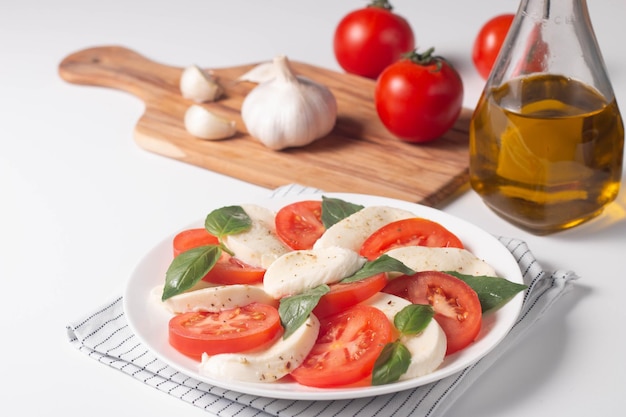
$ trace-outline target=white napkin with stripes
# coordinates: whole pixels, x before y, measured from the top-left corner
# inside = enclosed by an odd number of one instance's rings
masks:
[[[67,333],[70,343],[93,359],[117,369],[157,389],[191,404],[219,417],[264,417],[305,415],[313,417],[368,417],[375,415],[441,417],[457,398],[505,352],[516,343],[568,288],[577,277],[573,272],[560,270],[553,272],[544,271],[524,242],[516,239],[501,237],[499,239],[515,257],[523,274],[524,281],[528,286],[519,318],[505,339],[491,352],[476,363],[455,374],[438,381],[410,390],[375,397],[346,400],[322,401],[303,401],[276,399],[255,396],[215,387],[176,371],[155,357],[138,339],[131,331],[126,321],[121,297],[111,300],[67,326]],[[274,190],[271,196],[276,197],[300,194],[310,194],[318,190],[291,184]]]

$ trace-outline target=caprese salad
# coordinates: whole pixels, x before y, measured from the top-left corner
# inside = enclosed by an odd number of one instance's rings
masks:
[[[170,345],[184,355],[197,359],[199,373],[214,379],[253,382],[295,381],[305,386],[327,388],[379,385],[419,377],[437,370],[446,357],[472,344],[481,329],[482,315],[497,309],[526,287],[497,276],[493,268],[467,250],[455,234],[440,224],[406,210],[385,206],[363,206],[335,198],[322,197],[318,200],[297,201],[274,211],[254,204],[222,207],[207,214],[204,227],[184,230],[173,238],[173,258],[163,282],[151,295],[172,314],[168,330]]]

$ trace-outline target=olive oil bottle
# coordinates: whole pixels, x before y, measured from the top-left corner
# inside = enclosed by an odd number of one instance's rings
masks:
[[[624,133],[623,122],[596,43],[584,0],[523,0],[497,62],[475,110],[470,127],[470,180],[472,187],[492,210],[513,224],[536,234],[547,234],[575,226],[600,214],[605,206],[615,199],[619,192],[624,150]]]

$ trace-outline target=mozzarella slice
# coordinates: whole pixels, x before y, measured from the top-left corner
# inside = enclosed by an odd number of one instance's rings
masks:
[[[267,294],[260,285],[253,285],[235,284],[231,285],[223,285],[203,288],[187,292],[171,297],[164,301],[160,300],[163,289],[162,285],[153,290],[154,296],[157,297],[162,306],[172,313],[197,312],[197,311],[218,312],[222,310],[245,306],[251,303],[255,302],[277,306],[278,301]]]
[[[366,239],[374,232],[383,226],[394,221],[416,217],[412,212],[396,208],[384,206],[369,206],[339,221],[326,230],[324,234],[318,239],[314,245],[314,249],[338,246],[346,248],[358,252]]]
[[[222,380],[232,380],[250,382],[273,382],[279,380],[301,364],[315,344],[319,331],[320,325],[319,321],[314,315],[310,315],[306,322],[286,339],[280,338],[267,349],[251,352],[220,354],[211,356],[204,354],[199,369],[199,374]]]
[[[274,212],[264,207],[253,205],[242,205],[241,207],[252,220],[252,224],[249,230],[241,233],[225,236],[224,241],[225,245],[234,253],[236,258],[251,266],[266,268],[277,258],[290,250],[277,236],[275,229]]]
[[[415,246],[409,246],[392,249],[386,252],[387,255],[400,261],[410,268],[416,271],[454,271],[468,275],[480,276],[484,275],[491,276],[497,276],[494,268],[465,249],[455,248],[450,247],[446,248]]]
[[[400,335],[399,341],[408,349],[411,354],[411,361],[407,370],[400,378],[400,380],[405,380],[429,374],[438,368],[444,360],[447,347],[447,340],[445,334],[439,324],[433,319],[425,329],[420,333],[416,335]],[[392,323],[396,314],[406,306],[412,304],[405,299],[389,294],[383,293],[379,293],[364,302],[381,310],[388,318]]]
[[[272,263],[267,269],[264,276],[263,285],[265,290],[270,296],[277,298],[301,293],[306,290],[316,287],[322,284],[331,284],[351,275],[364,265],[365,259],[355,252],[351,250],[339,247],[331,247],[322,249],[302,250],[297,250],[285,254]]]

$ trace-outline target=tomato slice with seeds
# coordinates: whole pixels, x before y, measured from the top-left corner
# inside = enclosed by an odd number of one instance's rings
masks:
[[[254,284],[262,282],[265,272],[265,268],[255,267],[247,264],[223,252],[222,255],[211,270],[203,277],[204,281],[216,284],[226,285],[233,284]],[[173,240],[173,252],[175,256],[183,252],[200,246],[211,245],[219,245],[219,241],[217,237],[211,234],[203,227],[184,230],[176,235]]]
[[[384,288],[387,283],[387,276],[384,272],[362,280],[349,283],[336,283],[330,285],[330,291],[321,297],[313,312],[318,318],[326,317],[344,310],[371,297]]]
[[[470,286],[463,281],[451,275],[437,271],[422,271],[412,276],[405,281],[408,285],[407,289],[409,300],[416,304],[429,304],[433,306],[435,313],[434,318],[442,328],[447,338],[447,355],[457,352],[472,343],[476,338],[481,328],[482,320],[482,308],[477,294]]]
[[[294,379],[302,385],[322,388],[343,386],[359,382],[371,374],[376,360],[386,343],[392,341],[392,326],[384,313],[377,308],[361,304],[358,304],[342,312],[320,320],[320,331],[315,345],[303,363],[291,373]]]
[[[276,214],[275,219],[276,233],[282,241],[292,249],[297,250],[302,250],[311,249],[316,240],[324,233],[325,229],[321,219],[322,209],[322,202],[315,200],[306,200],[289,204],[281,208]]]
[[[376,231],[365,240],[360,250],[360,254],[370,260],[374,260],[387,251],[394,248],[404,246],[452,247],[463,248],[463,245],[459,238],[439,223],[423,218],[410,218],[389,223]]]
[[[183,354],[197,359],[201,358],[202,352],[211,355],[222,353],[233,353],[251,349],[271,341],[282,332],[279,314],[275,307],[259,303],[253,303],[248,305],[215,313],[207,312],[190,312],[177,315],[172,318],[169,323],[169,344]]]

